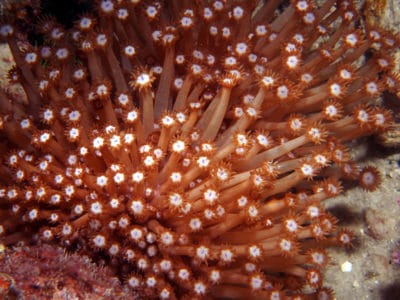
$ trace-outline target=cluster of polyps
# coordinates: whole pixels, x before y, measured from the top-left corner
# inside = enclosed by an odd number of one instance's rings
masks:
[[[86,252],[95,259],[101,258],[114,266],[130,288],[140,297],[169,299],[191,297],[315,299],[311,296],[297,293],[306,285],[320,298],[331,298],[331,291],[322,288],[321,270],[327,263],[324,247],[351,244],[352,233],[337,229],[336,219],[324,210],[323,201],[342,192],[340,180],[358,180],[365,189],[372,191],[380,180],[374,168],[359,169],[344,145],[346,141],[385,130],[391,123],[391,114],[373,103],[384,89],[395,93],[399,78],[391,70],[394,64],[390,53],[399,43],[394,37],[373,28],[357,29],[357,14],[351,1],[327,1],[317,8],[309,1],[292,1],[287,7],[279,1],[269,1],[256,7],[257,1],[173,1],[167,2],[98,0],[93,13],[80,16],[72,29],[66,30],[50,17],[42,17],[34,31],[43,36],[44,45],[33,47],[23,38],[22,25],[33,11],[22,5],[6,13],[0,31],[3,40],[8,43],[17,64],[9,73],[10,82],[22,84],[27,100],[15,99],[0,91],[2,148],[0,222],[0,235],[3,243],[43,241]],[[367,51],[368,57],[360,60]]]

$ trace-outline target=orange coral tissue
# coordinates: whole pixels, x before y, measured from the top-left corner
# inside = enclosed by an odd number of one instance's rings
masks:
[[[134,296],[143,299],[223,298],[228,299],[329,299],[333,293],[323,286],[322,272],[327,263],[326,246],[351,245],[352,233],[337,228],[335,218],[324,210],[324,201],[342,192],[342,180],[359,180],[367,190],[373,190],[380,179],[375,169],[360,170],[345,147],[347,141],[387,130],[391,123],[391,114],[376,104],[381,91],[397,92],[400,77],[392,71],[394,63],[392,52],[400,45],[397,37],[376,28],[362,28],[353,2],[328,0],[319,6],[308,0],[289,1],[196,1],[182,0],[160,1],[97,0],[92,12],[78,16],[72,28],[66,29],[51,17],[40,17],[33,29],[29,26],[31,15],[38,12],[21,0],[2,15],[0,37],[10,48],[16,64],[9,72],[9,83],[22,85],[26,98],[18,98],[4,90],[0,90],[0,137],[5,142],[0,148],[0,239],[6,246],[18,243],[52,243],[109,263]],[[43,43],[32,45],[27,37],[32,30]]]

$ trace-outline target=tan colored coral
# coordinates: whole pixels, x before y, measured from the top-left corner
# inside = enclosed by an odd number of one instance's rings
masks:
[[[72,29],[66,30],[51,17],[41,17],[33,31],[43,36],[44,44],[34,48],[23,36],[27,29],[23,5],[11,12],[0,27],[0,35],[10,48],[16,64],[8,73],[9,81],[21,84],[27,96],[26,102],[5,93],[0,94],[0,131],[6,143],[0,150],[2,155],[0,197],[0,235],[4,244],[39,242],[57,244],[113,266],[135,295],[145,298],[243,298],[299,299],[332,298],[332,292],[323,286],[322,270],[328,261],[324,248],[341,245],[352,247],[352,232],[336,227],[337,220],[324,209],[324,201],[343,192],[341,180],[356,181],[366,190],[374,191],[381,180],[377,170],[371,167],[360,169],[350,156],[345,142],[385,131],[392,125],[392,112],[372,103],[386,90],[397,92],[399,78],[392,70],[394,65],[393,52],[399,42],[396,37],[374,26],[363,32],[355,27],[360,17],[351,1],[326,1],[320,7],[307,0],[292,1],[287,7],[280,1],[268,1],[255,11],[257,1],[165,2],[99,0],[93,13],[80,16]]]

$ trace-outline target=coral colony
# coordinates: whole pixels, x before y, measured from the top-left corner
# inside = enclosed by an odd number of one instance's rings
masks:
[[[342,181],[357,181],[365,190],[374,190],[379,182],[377,171],[371,167],[359,168],[346,149],[346,141],[385,131],[391,124],[391,113],[375,104],[382,91],[397,92],[399,76],[392,71],[394,64],[392,53],[400,43],[392,34],[362,24],[352,1],[326,1],[318,7],[311,1],[188,1],[98,0],[93,11],[77,16],[73,27],[66,30],[50,16],[41,16],[34,28],[35,34],[43,37],[43,44],[32,46],[26,36],[28,16],[36,10],[19,4],[4,14],[0,29],[1,39],[9,45],[16,64],[9,72],[9,81],[22,85],[27,100],[17,99],[1,90],[1,140],[0,233],[2,243],[9,246],[19,243],[52,243],[106,262],[129,288],[131,297],[165,299],[200,298],[291,299],[333,299],[333,291],[323,286],[322,272],[327,263],[326,247],[340,245],[351,246],[353,234],[337,227],[337,220],[324,209],[324,200],[342,193]]]

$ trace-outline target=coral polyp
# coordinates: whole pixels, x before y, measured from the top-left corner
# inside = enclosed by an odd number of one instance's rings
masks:
[[[326,1],[319,7],[311,1],[185,1],[122,1],[98,0],[93,11],[77,17],[73,27],[66,29],[52,17],[40,17],[34,27],[29,26],[39,10],[36,3],[27,1],[12,5],[4,15],[0,27],[1,40],[8,43],[16,64],[9,72],[10,83],[22,85],[26,98],[17,98],[5,91],[0,92],[0,133],[4,144],[0,148],[2,163],[0,169],[0,238],[5,245],[52,243],[105,262],[131,290],[132,297],[170,299],[200,298],[277,299],[332,299],[332,290],[323,287],[323,272],[328,260],[325,248],[333,246],[351,246],[353,233],[338,227],[336,218],[324,210],[324,201],[343,192],[342,181],[358,181],[367,190],[374,190],[379,182],[379,173],[372,167],[361,169],[351,158],[345,142],[384,131],[392,124],[391,112],[379,106],[376,100],[383,91],[398,92],[399,75],[393,72],[394,62],[392,54],[399,44],[397,37],[377,28],[361,27],[353,1]],[[34,44],[28,42],[33,33],[44,41]]]

